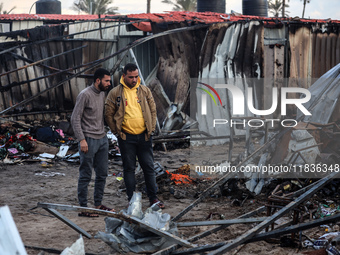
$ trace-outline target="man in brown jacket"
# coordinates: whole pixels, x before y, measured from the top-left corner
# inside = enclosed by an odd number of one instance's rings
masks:
[[[120,80],[120,84],[110,91],[105,102],[105,119],[111,130],[117,136],[122,157],[124,174],[124,181],[129,202],[132,197],[135,190],[135,179],[136,155],[143,171],[146,187],[146,191],[150,202],[150,206],[157,203],[160,208],[164,208],[164,204],[157,198],[157,190],[153,156],[152,141],[152,135],[155,129],[156,123],[156,106],[151,91],[145,86],[140,84],[139,71],[135,64],[129,63],[124,67],[123,74]]]

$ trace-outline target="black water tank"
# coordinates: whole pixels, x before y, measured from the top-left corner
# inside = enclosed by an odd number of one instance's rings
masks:
[[[243,15],[248,15],[257,16],[268,17],[268,5],[267,0],[242,0],[242,5]]]
[[[36,2],[36,14],[61,14],[61,2],[57,0],[40,0]]]
[[[226,1],[224,0],[197,0],[197,11],[200,12],[204,12],[208,11],[210,12],[225,13],[226,5]]]

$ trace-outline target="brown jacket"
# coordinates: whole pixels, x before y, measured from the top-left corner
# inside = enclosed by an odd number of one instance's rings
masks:
[[[122,131],[122,123],[124,119],[125,109],[125,97],[123,91],[123,85],[119,84],[118,86],[114,88],[109,92],[105,102],[105,119],[113,134],[125,140],[127,136]],[[151,135],[155,130],[156,124],[156,105],[151,92],[149,88],[144,85],[140,85],[137,91],[137,95],[140,102],[141,107],[147,130],[146,133],[146,138],[148,141]]]

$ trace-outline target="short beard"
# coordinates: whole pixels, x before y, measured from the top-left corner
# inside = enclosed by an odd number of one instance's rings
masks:
[[[99,83],[98,87],[100,90],[101,91],[105,91],[108,89],[104,87],[101,81],[100,84]]]

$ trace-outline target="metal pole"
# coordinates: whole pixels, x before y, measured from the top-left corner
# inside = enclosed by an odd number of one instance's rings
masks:
[[[0,77],[13,72],[28,68],[29,67],[36,65],[40,63],[54,58],[57,57],[61,56],[74,51],[87,47],[87,45],[83,45],[83,46],[63,52],[53,56],[48,57],[24,66],[16,69],[11,70],[7,72],[3,73],[0,74]]]

